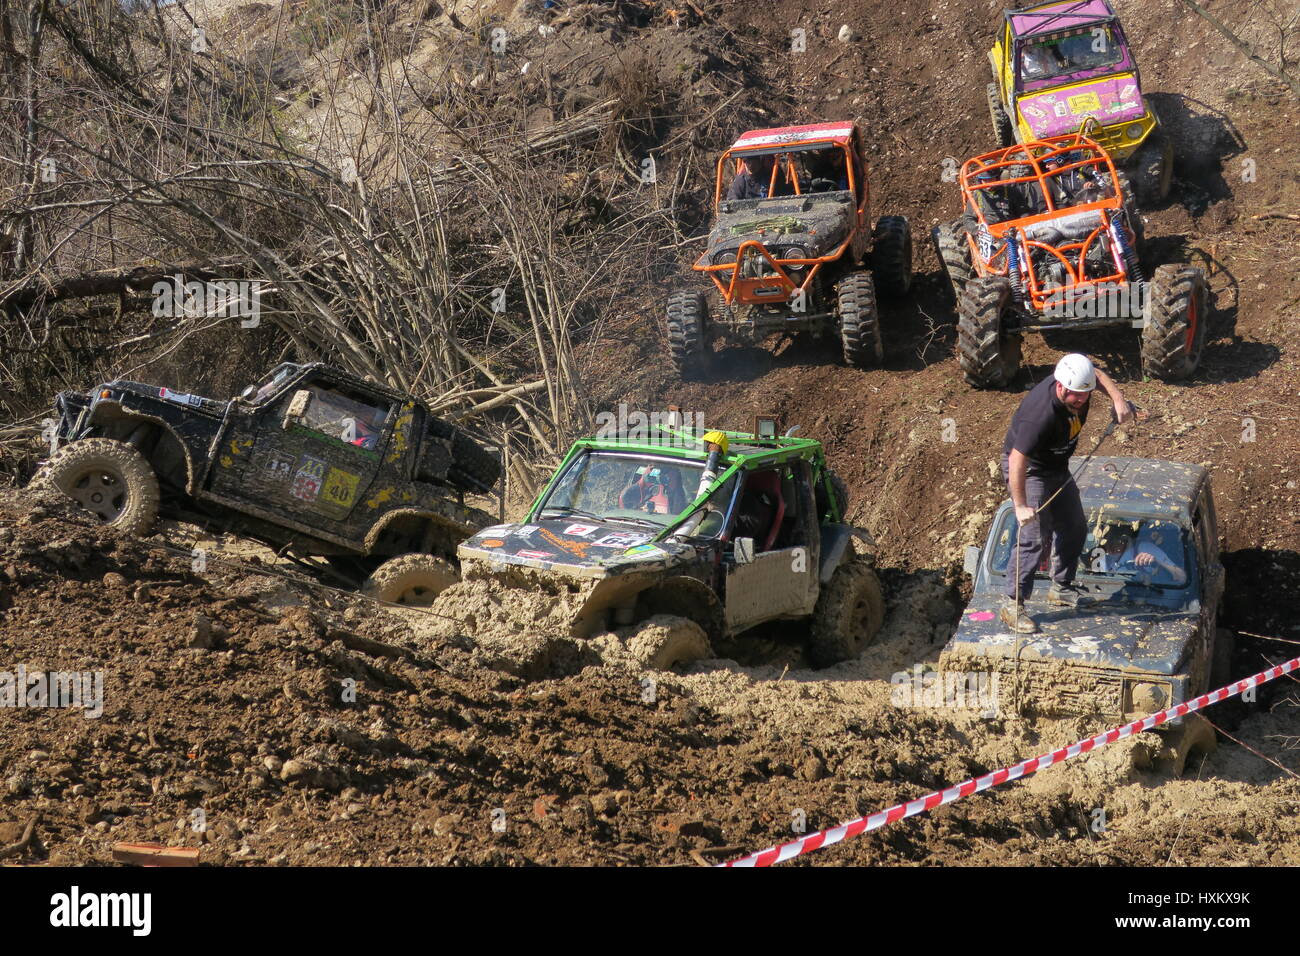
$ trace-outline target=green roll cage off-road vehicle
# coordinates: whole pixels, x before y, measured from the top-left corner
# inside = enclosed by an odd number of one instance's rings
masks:
[[[679,289],[670,294],[666,307],[667,341],[674,365],[683,377],[702,372],[712,353],[713,339],[754,345],[772,334],[838,332],[847,365],[873,367],[884,359],[875,294],[901,299],[912,282],[912,239],[906,218],[883,215],[873,229],[862,134],[857,125],[848,121],[756,130],[745,133],[718,160],[715,183],[715,222],[704,251],[692,268],[710,279],[718,304],[712,310],[703,290]],[[739,198],[729,198],[731,185],[745,185]]]
[[[852,538],[871,543],[868,535],[845,522],[846,490],[827,466],[820,442],[779,434],[776,418],[759,418],[754,433],[712,432],[698,435],[663,426],[645,435],[576,441],[521,523],[487,528],[459,546],[464,577],[488,577],[503,586],[549,591],[572,603],[570,638],[585,638],[604,631],[655,624],[642,630],[659,635],[660,644],[639,643],[635,632],[627,644],[646,666],[662,668],[713,655],[711,643],[726,640],[761,623],[777,620],[811,620],[809,656],[818,667],[856,656],[874,638],[883,622],[883,600],[871,556],[856,557]]]
[[[1169,192],[1174,149],[1155,112],[1142,95],[1140,74],[1116,13],[1107,0],[1057,0],[1004,12],[1002,29],[988,55],[995,80],[987,88],[988,103],[997,144],[1003,147],[1074,133],[1089,116],[1099,124],[1095,138],[1115,162],[1129,167],[1139,197],[1144,204],[1163,200]]]
[[[103,384],[86,393],[64,392],[56,397],[57,417],[47,430],[52,454],[33,482],[48,482],[108,523],[134,534],[148,534],[160,512],[199,524],[210,530],[241,534],[298,555],[323,557],[344,577],[355,582],[367,577],[365,590],[382,600],[426,604],[458,576],[453,563],[457,544],[493,520],[489,514],[464,504],[464,491],[488,493],[499,477],[500,460],[455,426],[430,414],[416,398],[322,364],[284,364],[236,398],[225,402],[122,379]]]

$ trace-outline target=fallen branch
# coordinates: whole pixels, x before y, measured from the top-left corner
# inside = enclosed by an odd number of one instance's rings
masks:
[[[1296,214],[1273,212],[1269,212],[1252,216],[1252,220],[1264,220],[1279,219],[1293,221],[1300,221],[1300,214]]]

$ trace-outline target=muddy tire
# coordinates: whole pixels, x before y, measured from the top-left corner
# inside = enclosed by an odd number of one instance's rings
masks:
[[[948,223],[939,223],[932,231],[932,239],[939,262],[952,288],[954,301],[959,301],[966,284],[974,275],[970,248],[967,240],[968,228],[968,220],[964,218]]]
[[[975,277],[967,283],[958,299],[957,346],[959,364],[967,383],[977,388],[1000,388],[1008,384],[1018,371],[1021,359],[1021,336],[1004,330],[1004,318],[1011,305],[1011,288],[1007,279],[997,276]]]
[[[878,366],[883,360],[883,351],[873,277],[868,273],[859,271],[844,276],[837,285],[837,306],[844,359],[851,367],[866,368]]]
[[[838,662],[855,658],[875,639],[883,623],[884,603],[879,581],[872,567],[864,561],[851,560],[839,565],[819,597],[812,622],[809,656],[815,667],[827,667]]]
[[[669,295],[666,308],[667,339],[669,351],[674,367],[683,379],[702,373],[705,369],[709,353],[707,337],[708,312],[703,295],[697,291],[678,290]]]
[[[1207,285],[1203,271],[1196,267],[1177,265],[1163,265],[1155,270],[1150,283],[1147,322],[1143,330],[1141,356],[1144,371],[1152,377],[1164,381],[1175,381],[1188,378],[1199,365],[1205,345],[1208,310]]]
[[[432,437],[449,440],[452,463],[447,473],[447,480],[460,489],[472,492],[489,492],[499,479],[501,471],[501,461],[499,456],[483,446],[454,424],[435,417],[430,417],[428,429]]]
[[[1214,728],[1199,715],[1194,713],[1184,716],[1182,726],[1159,730],[1164,746],[1153,758],[1153,767],[1159,772],[1176,778],[1181,776],[1188,767],[1188,760],[1197,756],[1208,756],[1217,750],[1217,738]]]
[[[1156,204],[1166,199],[1170,190],[1173,161],[1173,144],[1169,136],[1162,129],[1156,128],[1135,155],[1132,176],[1138,200],[1145,204]]]
[[[390,603],[422,607],[430,606],[442,591],[460,580],[455,568],[445,559],[425,554],[407,554],[390,559],[379,566],[362,586],[365,596]]]
[[[159,488],[157,477],[147,460],[132,446],[112,439],[91,438],[75,442],[60,449],[41,470],[34,482],[54,487],[111,526],[133,535],[145,535],[151,530],[158,516]]]
[[[897,300],[905,296],[911,287],[913,275],[913,246],[910,227],[906,218],[899,216],[882,216],[877,221],[873,236],[871,263],[875,285],[880,294],[889,299]]]
[[[641,623],[628,641],[628,649],[647,669],[666,670],[713,656],[710,643],[703,629],[696,623],[686,618],[672,615],[658,614]]]
[[[1015,133],[1013,123],[1000,102],[997,82],[992,82],[987,85],[987,99],[995,141],[999,147],[1006,147],[1015,144]]]

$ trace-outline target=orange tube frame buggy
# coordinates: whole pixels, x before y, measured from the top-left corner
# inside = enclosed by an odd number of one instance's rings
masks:
[[[791,152],[820,143],[843,152],[849,190],[857,197],[855,229],[833,250],[815,258],[777,258],[760,240],[748,239],[738,247],[734,261],[715,264],[707,263],[707,253],[692,266],[694,271],[706,273],[718,289],[724,305],[785,305],[797,290],[808,290],[824,265],[837,261],[869,219],[869,195],[864,173],[860,196],[858,192],[858,171],[855,167],[852,138],[815,136],[781,143],[779,148],[763,147],[729,148],[718,160],[715,178],[715,213],[722,200],[724,175],[728,159],[736,158],[738,171],[748,155],[768,155],[776,157],[769,182],[769,197],[785,164],[786,181],[794,188],[793,196],[803,195]],[[761,255],[776,274],[758,277],[742,277],[740,273],[747,255]],[[786,270],[791,266],[811,266],[800,283]],[[719,275],[729,271],[730,279],[724,282]]]
[[[1084,265],[1089,247],[1112,225],[1117,211],[1123,210],[1123,199],[1113,161],[1101,146],[1083,134],[1085,129],[1075,133],[1003,148],[968,160],[961,168],[960,178],[964,201],[993,239],[1001,242],[986,260],[973,237],[966,237],[977,274],[1008,276],[1007,231],[1016,228],[1023,246],[1021,261],[1025,289],[1034,308],[1041,311],[1059,304],[1066,288],[1072,288],[1075,294],[1102,286],[1125,286],[1130,279],[1113,241],[1110,254],[1117,271],[1104,276],[1084,278]],[[1036,183],[1048,211],[989,224],[975,193],[985,189],[998,189],[1025,183]],[[1057,207],[1047,182],[1068,171],[1088,168],[1108,174],[1115,194],[1086,204]],[[1025,237],[1024,227],[1057,219],[1065,213],[1074,214],[1098,211],[1102,222],[1083,240],[1055,246]],[[1027,253],[1035,248],[1054,256],[1064,268],[1067,282],[1064,286],[1041,287]],[[992,172],[996,175],[1013,166],[1029,166],[1030,175],[974,183],[975,176]],[[1045,161],[1056,156],[1072,159],[1051,171],[1043,169]],[[1126,238],[1131,246],[1135,239],[1130,228]],[[1074,253],[1077,265],[1071,263],[1066,253]],[[1084,154],[1082,159],[1069,158],[1070,154]]]

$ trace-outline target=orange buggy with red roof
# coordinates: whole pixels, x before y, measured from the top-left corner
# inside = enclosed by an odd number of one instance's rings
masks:
[[[1160,265],[1147,281],[1141,262],[1142,224],[1127,181],[1104,149],[1087,135],[1095,124],[1090,119],[1079,132],[1000,149],[966,161],[959,174],[965,209],[961,219],[935,227],[933,238],[938,256],[952,284],[957,303],[958,359],[967,382],[976,387],[1003,387],[1016,375],[1024,330],[1080,330],[1123,324],[1142,330],[1142,365],[1148,375],[1165,381],[1188,377],[1197,368],[1205,344],[1208,290],[1203,270],[1187,265]]]
[[[884,215],[871,229],[870,198],[860,129],[848,121],[749,131],[739,138],[718,160],[715,183],[715,222],[705,250],[692,267],[712,280],[712,297],[697,289],[678,289],[669,296],[666,309],[668,346],[675,365],[684,376],[703,370],[715,339],[753,345],[774,334],[838,332],[846,363],[860,368],[879,364],[883,356],[875,293],[900,298],[909,290],[912,277],[912,240],[906,218]]]

